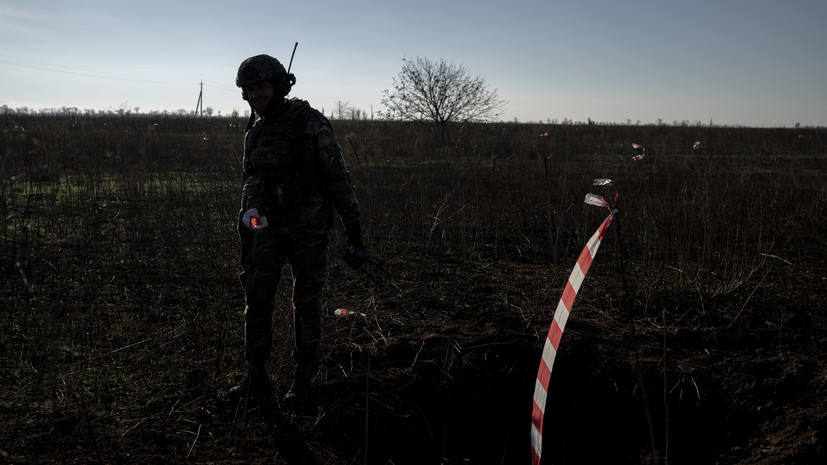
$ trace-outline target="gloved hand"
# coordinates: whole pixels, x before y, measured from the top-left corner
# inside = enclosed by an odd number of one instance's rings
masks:
[[[344,261],[352,268],[355,270],[360,270],[363,265],[369,260],[369,256],[366,250],[362,248],[357,248],[352,246],[347,250],[346,250],[343,256]]]
[[[364,249],[365,247],[362,238],[361,225],[357,222],[352,224],[346,225],[345,233],[347,238],[348,244],[351,248],[360,249]]]

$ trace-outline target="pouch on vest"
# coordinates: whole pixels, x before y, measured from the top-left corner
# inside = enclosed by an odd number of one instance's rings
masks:
[[[295,161],[289,145],[285,144],[280,144],[275,146],[271,145],[257,148],[252,152],[250,158],[253,169],[264,171],[283,169],[291,167]]]

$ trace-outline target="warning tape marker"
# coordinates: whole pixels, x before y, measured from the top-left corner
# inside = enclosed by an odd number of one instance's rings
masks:
[[[553,364],[558,351],[561,338],[574,301],[585,277],[601,244],[606,231],[617,213],[617,209],[612,209],[602,197],[591,194],[587,194],[585,202],[592,205],[609,207],[610,213],[586,244],[579,257],[569,277],[555,312],[544,346],[535,384],[533,402],[531,432],[532,456],[532,465],[539,465],[542,454],[542,436],[549,382]],[[612,181],[603,179],[594,181],[594,185],[606,185],[605,181]]]

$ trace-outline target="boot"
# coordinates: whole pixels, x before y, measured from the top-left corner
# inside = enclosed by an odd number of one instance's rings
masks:
[[[283,399],[283,404],[289,409],[297,410],[305,406],[309,397],[312,380],[316,370],[313,368],[300,363],[296,368],[294,376],[294,381],[292,386]]]
[[[268,374],[263,366],[252,366],[248,371],[248,375],[240,385],[235,386],[228,391],[228,396],[231,401],[237,401],[243,397],[249,398],[258,397],[265,399],[272,398],[273,395],[272,384]]]

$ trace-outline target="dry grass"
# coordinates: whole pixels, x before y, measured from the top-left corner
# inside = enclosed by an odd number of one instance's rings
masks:
[[[390,268],[399,290],[368,287],[334,259],[325,299],[331,310],[341,305],[372,315],[366,320],[326,320],[324,385],[351,386],[308,423],[321,430],[315,444],[337,444],[332,456],[362,457],[366,424],[359,433],[335,431],[347,421],[368,417],[364,385],[382,375],[384,384],[371,383],[375,403],[370,405],[375,424],[401,428],[408,424],[445,456],[454,442],[447,426],[431,424],[437,411],[417,411],[425,400],[404,398],[412,386],[430,392],[453,392],[466,382],[486,382],[502,370],[529,373],[516,384],[529,387],[538,341],[562,282],[578,252],[606,213],[582,203],[585,193],[607,194],[591,186],[592,179],[606,177],[618,182],[621,234],[607,243],[591,274],[599,276],[580,304],[605,315],[621,306],[614,255],[622,247],[638,317],[654,327],[656,334],[713,323],[733,330],[785,332],[807,308],[822,305],[827,245],[818,225],[827,212],[827,130],[490,124],[457,127],[450,146],[433,145],[424,130],[403,123],[334,121],[357,187],[369,250]],[[238,454],[241,443],[263,453],[276,446],[238,425],[218,428],[223,417],[209,400],[241,375],[241,295],[235,226],[240,187],[241,120],[132,117],[88,118],[5,115],[0,120],[2,139],[0,169],[0,243],[3,247],[0,337],[1,454],[11,462],[131,460],[121,446],[138,447],[149,464],[153,457],[197,461]],[[526,340],[496,340],[497,331],[478,320],[471,324],[481,341],[464,340],[463,308],[507,313]],[[700,399],[704,395],[690,372],[677,373],[672,391]],[[288,344],[293,339],[290,318],[279,318],[276,337]],[[273,361],[273,373],[289,373],[290,354],[282,350]],[[496,346],[509,361],[494,369],[487,358]],[[645,145],[648,157],[635,163],[632,142]],[[344,244],[339,233],[330,245],[335,256]],[[303,453],[326,456],[311,443]],[[414,339],[404,331],[415,324]]]

